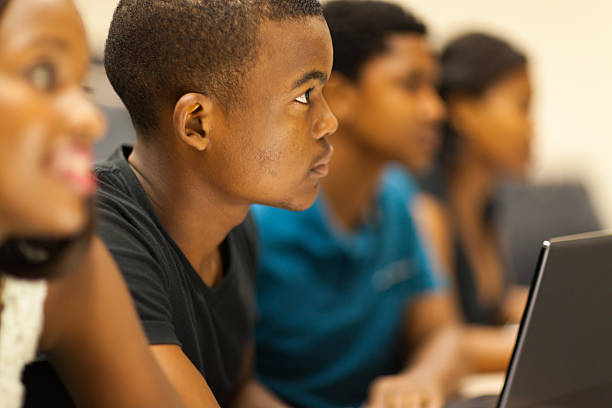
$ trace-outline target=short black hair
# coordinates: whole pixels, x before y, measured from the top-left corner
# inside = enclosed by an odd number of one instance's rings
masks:
[[[253,65],[258,54],[258,33],[260,25],[266,21],[279,21],[322,15],[322,8],[318,0],[121,0],[114,14],[106,44],[104,62],[108,78],[128,110],[137,130],[146,131],[159,127],[157,113],[164,104],[173,104],[183,95],[190,92],[198,92],[217,99],[226,109],[230,109],[241,89],[245,75]]]
[[[461,94],[469,96],[478,96],[483,94],[486,90],[497,82],[518,69],[527,66],[527,56],[506,41],[493,35],[477,32],[472,32],[457,37],[444,47],[440,58],[442,69],[442,80],[440,91],[443,98],[447,98],[453,94]]]
[[[341,73],[349,79],[357,81],[364,65],[375,56],[387,51],[387,43],[388,37],[394,34],[414,34],[423,36],[427,34],[426,26],[413,15],[398,5],[380,1],[336,0],[324,4],[324,14],[329,26],[334,46],[334,59],[333,70]]]

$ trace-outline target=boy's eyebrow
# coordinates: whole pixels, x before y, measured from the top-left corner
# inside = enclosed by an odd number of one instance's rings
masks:
[[[61,39],[54,38],[42,37],[43,38],[38,38],[33,41],[31,45],[38,46],[42,46],[54,48],[63,51],[69,48],[67,42]]]
[[[311,80],[318,80],[322,83],[328,82],[327,81],[327,74],[324,73],[320,71],[311,71],[296,81],[295,82],[293,86],[293,90],[301,86],[307,82]]]

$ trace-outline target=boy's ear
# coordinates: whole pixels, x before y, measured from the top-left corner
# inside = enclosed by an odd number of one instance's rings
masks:
[[[358,90],[355,84],[341,73],[334,71],[330,77],[323,90],[324,96],[331,110],[337,118],[340,125],[352,122],[354,113],[357,111],[355,108],[358,101]]]
[[[197,93],[189,93],[182,96],[175,105],[173,116],[173,124],[174,132],[178,139],[193,148],[200,152],[206,150],[210,143],[210,135],[214,102],[210,97]]]

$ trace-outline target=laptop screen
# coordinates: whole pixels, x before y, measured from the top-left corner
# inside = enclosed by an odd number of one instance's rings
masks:
[[[612,383],[612,236],[600,234],[571,237],[553,240],[543,248],[538,270],[533,282],[530,297],[508,373],[507,380],[499,402],[499,408],[538,407],[571,407],[606,406],[612,398],[612,388],[601,386]],[[599,395],[599,400],[592,405],[583,403],[575,405],[569,401],[584,390],[610,390],[607,396]]]

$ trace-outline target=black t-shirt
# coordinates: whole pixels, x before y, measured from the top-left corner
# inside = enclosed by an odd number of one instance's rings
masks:
[[[455,264],[454,265],[460,304],[465,318],[468,323],[482,325],[497,325],[500,314],[501,303],[496,302],[492,304],[483,303],[480,299],[476,278],[465,248],[465,244],[457,232],[457,228],[453,228],[455,233],[453,237]],[[428,193],[447,205],[449,201],[448,187],[445,181],[447,177],[443,167],[434,167],[430,173],[420,177],[418,181],[423,192]],[[496,225],[496,215],[499,205],[494,197],[490,197],[480,219],[491,231],[492,235],[497,236]],[[506,273],[504,277],[505,288],[509,284]],[[497,245],[499,253],[504,256],[501,245]]]
[[[100,183],[97,206],[99,214],[98,232],[114,258],[127,282],[149,342],[154,345],[169,344],[180,346],[192,363],[203,375],[221,406],[226,406],[235,394],[238,378],[248,344],[252,341],[255,317],[254,293],[256,258],[256,236],[254,224],[250,216],[242,224],[231,231],[221,246],[224,269],[223,280],[213,289],[206,285],[168,234],[162,225],[138,180],[132,171],[127,160],[132,148],[124,146],[116,151],[107,161],[96,166],[96,174]],[[48,406],[44,402],[54,401],[54,407],[72,406],[68,401],[59,403],[66,390],[58,390],[61,385],[46,362],[32,365],[27,371],[25,377],[28,388],[28,407]]]
[[[126,160],[132,148],[121,147],[105,162],[95,167],[100,184],[97,204],[100,218],[98,232],[117,263],[129,287],[150,344],[177,344],[205,378],[220,404],[224,406],[234,395],[238,375],[243,362],[247,345],[252,339],[255,319],[254,286],[256,261],[255,228],[250,217],[242,224],[231,231],[221,246],[224,260],[224,278],[215,288],[208,288],[163,227],[144,191]]]

